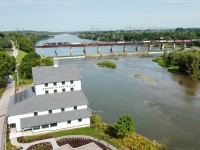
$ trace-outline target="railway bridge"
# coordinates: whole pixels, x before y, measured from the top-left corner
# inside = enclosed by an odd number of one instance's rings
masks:
[[[127,42],[123,41],[117,42],[89,42],[75,43],[67,42],[47,43],[43,43],[43,45],[39,46],[33,46],[33,48],[42,48],[42,57],[44,57],[44,49],[47,48],[56,48],[56,52],[57,52],[57,48],[62,47],[69,47],[70,49],[70,55],[72,58],[72,48],[75,47],[83,47],[83,51],[84,55],[87,55],[87,47],[97,47],[97,56],[101,56],[100,47],[105,46],[111,46],[110,50],[110,54],[112,55],[116,54],[114,52],[113,46],[123,46],[123,49],[122,54],[127,54],[126,47],[131,45],[136,46],[136,52],[140,51],[139,50],[139,46],[146,46],[148,47],[148,51],[151,51],[153,45],[158,45],[160,46],[160,50],[163,51],[166,43],[172,45],[172,49],[173,51],[176,47],[176,45],[182,45],[182,49],[185,50],[187,44],[192,42],[192,40],[157,40],[155,41],[141,41]]]

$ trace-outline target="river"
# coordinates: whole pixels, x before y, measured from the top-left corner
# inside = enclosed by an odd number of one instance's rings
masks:
[[[151,139],[163,144],[167,145],[168,149],[173,150],[199,150],[200,148],[200,81],[189,77],[168,72],[166,69],[159,66],[154,62],[152,62],[152,57],[143,57],[135,55],[122,57],[116,57],[119,59],[107,58],[75,59],[59,60],[59,64],[79,64],[83,79],[82,82],[82,87],[89,102],[89,107],[95,111],[99,111],[104,122],[113,124],[112,123],[116,122],[119,116],[125,114],[129,114],[133,116],[136,130],[139,133]],[[41,45],[46,42],[61,42],[63,41],[76,42],[91,41],[89,40],[80,39],[76,36],[70,35],[59,35],[51,39],[41,41],[36,45]],[[117,67],[116,69],[110,69],[99,67],[95,64],[104,60],[108,60],[116,63]],[[65,48],[58,48],[58,55],[69,55],[69,49]],[[54,49],[45,50],[45,56],[55,56]],[[78,48],[73,48],[73,55],[82,55],[82,49]],[[96,48],[89,48],[88,53],[96,53]],[[109,51],[109,47],[101,48],[102,52]],[[127,51],[134,51],[135,47],[127,47]],[[114,47],[115,51],[122,51],[122,47]],[[140,47],[141,52],[148,49],[145,47]],[[136,74],[144,75],[144,78],[137,77]],[[41,49],[36,49],[37,53],[41,54]],[[158,48],[154,48],[154,50],[158,50]]]

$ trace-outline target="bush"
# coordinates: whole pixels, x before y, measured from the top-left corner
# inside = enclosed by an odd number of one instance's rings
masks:
[[[116,137],[118,138],[122,138],[130,134],[133,134],[135,129],[134,126],[134,124],[132,116],[124,115],[120,117],[119,118],[117,122],[114,126],[114,129],[116,133]]]
[[[160,66],[165,67],[166,65],[165,66],[165,61],[163,57],[159,57],[155,58],[151,61],[157,62]]]

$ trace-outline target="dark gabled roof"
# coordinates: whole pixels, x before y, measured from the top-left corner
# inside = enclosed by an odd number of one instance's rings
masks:
[[[91,116],[91,114],[90,110],[86,109],[79,109],[81,110],[76,110],[63,112],[50,114],[46,115],[37,116],[25,118],[21,118],[21,128],[29,128],[35,126],[43,125],[47,124],[56,123],[66,122],[70,120],[76,120],[82,118],[87,118]]]
[[[68,65],[60,65],[57,67],[50,66],[34,67],[32,68],[33,82],[35,84],[47,83],[58,82],[74,80],[78,80],[82,79],[78,65],[70,64]]]
[[[68,92],[65,92],[49,94],[39,95],[33,95],[33,96],[26,99],[21,100],[16,103],[16,97],[14,96],[11,97],[8,105],[7,116],[12,116],[30,113],[37,112],[52,110],[57,109],[70,107],[83,105],[87,105],[88,103],[87,99],[84,94],[83,91],[72,91]]]

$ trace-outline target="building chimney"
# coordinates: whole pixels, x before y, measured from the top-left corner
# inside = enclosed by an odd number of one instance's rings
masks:
[[[58,67],[58,61],[56,57],[54,59],[54,67]]]

